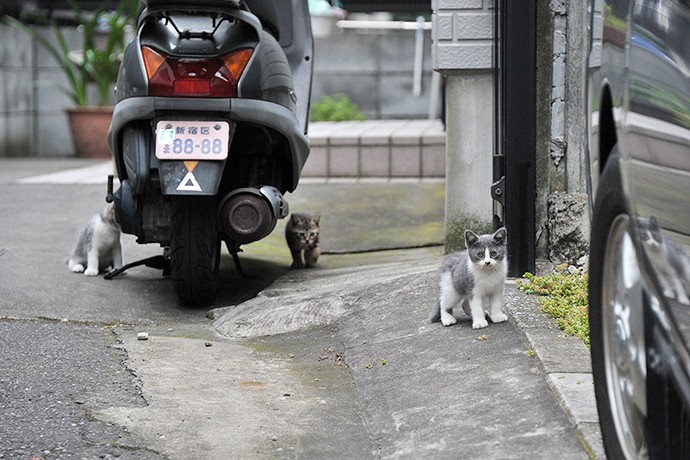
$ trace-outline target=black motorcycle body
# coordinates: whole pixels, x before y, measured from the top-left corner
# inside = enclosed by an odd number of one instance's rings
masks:
[[[312,71],[313,43],[306,0],[141,0],[136,34],[126,49],[116,84],[116,103],[108,138],[121,186],[115,193],[116,216],[124,233],[135,235],[138,243],[159,243],[169,253],[171,274],[177,295],[187,304],[205,305],[214,298],[221,241],[225,241],[231,253],[239,250],[239,246],[262,239],[274,229],[277,220],[288,215],[288,205],[282,195],[295,189],[309,152],[307,130]]]

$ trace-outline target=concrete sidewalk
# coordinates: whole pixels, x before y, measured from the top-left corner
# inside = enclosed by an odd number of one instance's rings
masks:
[[[542,377],[590,455],[605,459],[599,433],[588,352],[582,342],[559,331],[554,321],[539,312],[535,298],[518,292],[513,279],[507,285],[506,306],[512,325],[491,325],[487,330],[474,333],[462,319],[456,327],[446,328],[424,321],[425,310],[435,302],[437,269],[442,259],[444,188],[443,180],[335,179],[307,178],[287,198],[292,212],[322,212],[322,244],[324,253],[316,270],[289,271],[255,298],[235,305],[222,305],[211,313],[214,330],[224,338],[253,337],[256,345],[289,347],[285,332],[299,333],[306,344],[313,331],[334,327],[348,332],[333,333],[344,346],[349,367],[365,405],[364,412],[374,414],[369,427],[370,435],[381,441],[381,456],[413,455],[420,447],[415,439],[414,425],[423,431],[431,428],[414,417],[430,417],[426,408],[440,403],[434,398],[424,396],[425,387],[433,384],[438,371],[457,382],[462,393],[462,382],[474,368],[435,355],[433,347],[449,347],[464,334],[463,345],[473,347],[485,335],[491,340],[513,342],[516,334],[524,343],[524,353],[535,357]],[[1,160],[0,165],[0,184],[105,184],[105,176],[111,167],[108,162],[73,160]],[[268,238],[245,248],[244,257],[251,260],[267,260],[286,267],[290,261],[282,235],[284,220]],[[386,385],[396,385],[401,382],[409,383],[407,399],[418,405],[416,414],[386,399]],[[407,364],[397,370],[404,374],[383,383],[375,379],[390,379],[392,375],[377,374],[385,360]],[[479,382],[499,378],[500,355],[481,357],[496,366],[496,376],[477,376]],[[398,428],[388,426],[389,421],[375,419],[380,410],[398,418]],[[125,425],[133,422],[130,414],[109,414],[112,420]],[[511,376],[517,389],[534,376],[518,374]],[[127,342],[128,350],[136,359],[138,342]],[[457,413],[452,423],[472,424]],[[413,306],[405,317],[400,306]],[[337,360],[338,351],[333,351],[326,359]],[[470,357],[474,351],[457,351]],[[168,377],[153,374],[152,379]],[[432,451],[440,446],[425,446]]]

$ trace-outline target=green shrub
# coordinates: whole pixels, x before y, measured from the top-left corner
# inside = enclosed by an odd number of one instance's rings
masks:
[[[311,113],[311,121],[335,121],[366,120],[366,117],[361,113],[358,105],[351,101],[347,94],[339,93],[332,96],[324,96],[312,104]]]
[[[530,273],[524,275],[525,280],[518,281],[518,288],[525,293],[539,296],[538,301],[542,311],[555,319],[559,327],[567,333],[579,337],[589,349],[588,302],[587,286],[588,280],[587,274],[579,272],[572,274],[568,270],[566,265],[558,266],[553,274],[544,276],[536,276]]]

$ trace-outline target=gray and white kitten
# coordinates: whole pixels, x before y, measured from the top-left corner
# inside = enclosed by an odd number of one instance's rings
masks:
[[[488,327],[485,310],[488,306],[488,315],[493,323],[505,322],[508,318],[502,311],[504,300],[504,284],[506,279],[508,266],[506,244],[507,233],[505,228],[501,228],[492,234],[479,235],[467,229],[464,234],[466,250],[448,255],[442,265],[440,272],[440,300],[428,319],[432,322],[441,321],[444,326],[454,325],[457,321],[452,312],[454,307],[460,305],[466,314],[471,316],[473,330]]]
[[[293,213],[290,217],[286,226],[285,233],[286,240],[292,256],[293,262],[290,268],[309,268],[314,267],[321,252],[319,240],[320,226],[320,212],[311,216]]]
[[[690,305],[690,299],[687,294],[690,287],[690,264],[681,245],[672,239],[663,237],[658,221],[653,214],[648,219],[640,218],[636,219],[641,240],[646,247],[652,263],[656,266],[660,274],[659,280],[664,290],[664,295],[670,298],[674,298],[684,305]]]
[[[74,247],[71,252],[67,263],[70,270],[76,273],[83,273],[87,276],[95,276],[111,267],[116,268],[122,266],[123,261],[122,257],[121,234],[120,226],[116,222],[114,214],[114,206],[110,202],[103,211],[95,215],[79,229]]]

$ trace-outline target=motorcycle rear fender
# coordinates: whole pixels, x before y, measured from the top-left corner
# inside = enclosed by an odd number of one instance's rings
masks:
[[[149,152],[152,147],[152,139],[151,130],[148,123],[130,123],[123,128],[121,137],[122,141],[122,160],[115,163],[118,168],[118,176],[121,178],[127,177],[129,181],[129,185],[135,193],[143,193],[148,182],[150,167]],[[120,171],[123,166],[126,171]]]
[[[140,219],[137,217],[134,193],[129,180],[124,180],[118,189],[114,194],[114,208],[116,221],[118,222],[123,233],[136,235],[140,234]]]
[[[309,154],[309,140],[302,130],[294,112],[279,104],[260,100],[235,98],[179,98],[157,97],[136,97],[122,100],[116,104],[108,136],[109,146],[115,159],[120,179],[130,178],[125,162],[128,161],[142,178],[139,168],[148,163],[143,160],[142,155],[150,162],[155,160],[153,153],[154,146],[152,141],[139,139],[133,143],[141,148],[140,153],[125,153],[124,148],[129,149],[133,142],[124,143],[125,131],[131,126],[147,126],[148,130],[136,127],[134,136],[152,136],[151,120],[169,116],[178,119],[228,119],[232,122],[256,124],[276,131],[286,139],[290,154],[292,170],[289,176],[291,180],[286,185],[287,191],[293,191],[297,186],[301,171]],[[217,164],[210,169],[217,170],[221,176],[225,162],[199,162]],[[145,144],[149,145],[148,149],[142,149]],[[135,159],[125,160],[127,156]],[[174,187],[180,186],[179,181]]]

